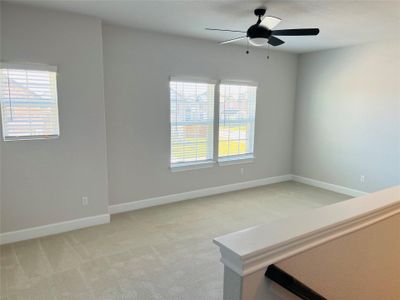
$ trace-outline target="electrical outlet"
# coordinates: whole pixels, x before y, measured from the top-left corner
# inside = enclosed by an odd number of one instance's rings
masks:
[[[365,182],[365,177],[366,176],[362,175],[360,177],[360,181],[363,185]]]
[[[82,199],[82,206],[87,206],[88,204],[88,197],[87,196],[83,196]]]

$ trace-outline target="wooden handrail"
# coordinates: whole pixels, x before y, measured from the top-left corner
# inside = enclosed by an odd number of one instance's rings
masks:
[[[304,300],[327,300],[327,299],[298,280],[273,264],[269,265],[265,273],[265,276],[291,292],[300,298]]]

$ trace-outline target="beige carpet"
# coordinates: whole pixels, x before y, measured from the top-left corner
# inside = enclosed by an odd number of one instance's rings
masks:
[[[350,197],[292,182],[287,182],[167,205],[112,216],[111,223],[48,237],[1,246],[1,299],[181,299],[190,300],[203,299],[222,299],[223,270],[218,249],[212,242],[212,238],[224,234],[318,207],[344,200]]]

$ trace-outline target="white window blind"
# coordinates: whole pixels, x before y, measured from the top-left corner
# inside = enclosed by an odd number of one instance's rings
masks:
[[[171,78],[170,85],[170,113],[171,135],[171,158],[170,156],[171,167],[176,167],[203,162],[212,161],[213,157],[213,148],[214,92],[215,84],[210,82],[201,82],[187,81],[176,78]]]
[[[255,113],[256,105],[256,85],[236,83],[226,83],[222,82],[220,85],[219,120],[219,139],[218,152],[219,160],[223,160],[249,158],[253,157],[254,147]]]
[[[1,65],[1,92],[1,105],[2,119],[3,137],[4,141],[11,140],[42,139],[59,136],[59,129],[56,76],[56,67],[9,65]]]

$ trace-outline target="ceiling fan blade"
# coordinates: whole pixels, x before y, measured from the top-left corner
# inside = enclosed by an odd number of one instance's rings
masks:
[[[263,18],[260,24],[261,25],[267,27],[268,29],[272,29],[278,25],[281,21],[281,19],[277,17],[271,16],[267,16]]]
[[[268,44],[272,45],[273,46],[278,46],[284,44],[285,42],[280,39],[273,36],[271,36],[268,40]]]
[[[237,41],[247,38],[246,36],[241,36],[243,37],[240,37],[224,41],[218,43],[221,44],[219,45],[231,43]]]
[[[319,31],[319,29],[317,28],[303,28],[301,29],[290,29],[274,30],[272,31],[272,35],[285,36],[309,36],[318,35]]]
[[[226,29],[210,28],[205,28],[205,30],[214,31],[232,32],[241,33],[246,33],[246,31],[232,30]]]

